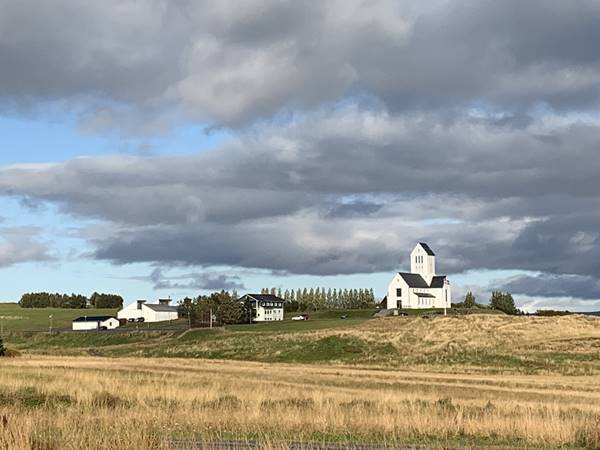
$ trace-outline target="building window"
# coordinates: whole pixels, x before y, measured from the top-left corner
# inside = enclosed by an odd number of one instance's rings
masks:
[[[397,288],[396,291],[396,296],[398,297],[402,297],[402,290],[401,288]]]

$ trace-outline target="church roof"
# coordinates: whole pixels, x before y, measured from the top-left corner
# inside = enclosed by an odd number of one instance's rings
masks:
[[[420,274],[415,273],[411,273],[399,272],[399,274],[404,280],[410,288],[429,288],[429,286],[425,280],[424,280]]]
[[[434,276],[432,279],[430,287],[433,288],[443,288],[446,278],[446,276]]]
[[[433,276],[430,286],[426,281],[420,274],[414,273],[399,272],[398,274],[402,277],[407,284],[409,288],[417,288],[421,289],[434,288],[443,288],[445,283],[446,276]]]
[[[434,252],[431,249],[428,245],[427,243],[421,242],[418,244],[422,246],[422,247],[429,256],[435,256]]]

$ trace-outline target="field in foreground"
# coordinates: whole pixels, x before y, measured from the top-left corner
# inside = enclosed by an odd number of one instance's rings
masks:
[[[0,374],[0,448],[73,449],[96,448],[165,448],[170,439],[219,440],[259,440],[264,448],[285,448],[285,441],[367,442],[393,444],[421,444],[425,446],[449,446],[567,448],[600,448],[600,376],[539,376],[455,375],[426,372],[222,361],[141,358],[50,357],[32,356],[2,360]]]
[[[537,317],[494,315],[440,316],[426,319],[418,317],[398,317],[370,320],[371,311],[349,312],[349,320],[340,320],[338,315],[302,322],[276,322],[257,325],[244,325],[212,330],[169,331],[101,333],[63,333],[50,336],[46,334],[8,334],[4,340],[8,346],[27,354],[78,355],[132,357],[162,357],[247,360],[263,362],[338,364],[370,367],[408,369],[455,373],[600,375],[600,318],[583,316]]]

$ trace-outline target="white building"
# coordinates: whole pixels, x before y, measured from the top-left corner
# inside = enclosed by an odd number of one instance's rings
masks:
[[[119,319],[132,320],[142,320],[145,322],[158,322],[174,320],[178,319],[178,312],[176,307],[170,306],[171,299],[160,299],[158,304],[149,304],[144,300],[140,300],[125,307],[118,312],[117,316]]]
[[[449,308],[451,304],[451,291],[449,281],[445,275],[436,275],[435,260],[435,254],[426,243],[418,243],[410,255],[411,263],[411,273],[400,272],[396,274],[389,285],[386,299],[386,309],[416,309],[439,308]]]
[[[277,296],[269,294],[246,294],[239,300],[242,302],[250,309],[252,322],[278,321],[282,321],[284,317],[284,306],[285,300]]]
[[[116,318],[109,316],[83,316],[77,318],[72,321],[72,330],[77,331],[84,331],[106,329],[114,329],[119,327],[120,323]]]

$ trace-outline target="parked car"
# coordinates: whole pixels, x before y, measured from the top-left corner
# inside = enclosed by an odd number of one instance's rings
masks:
[[[348,315],[344,315],[346,314],[342,315],[341,314],[340,319],[347,319],[348,317]]]
[[[303,314],[301,315],[293,316],[291,320],[297,321],[308,320],[309,318],[307,314]]]

